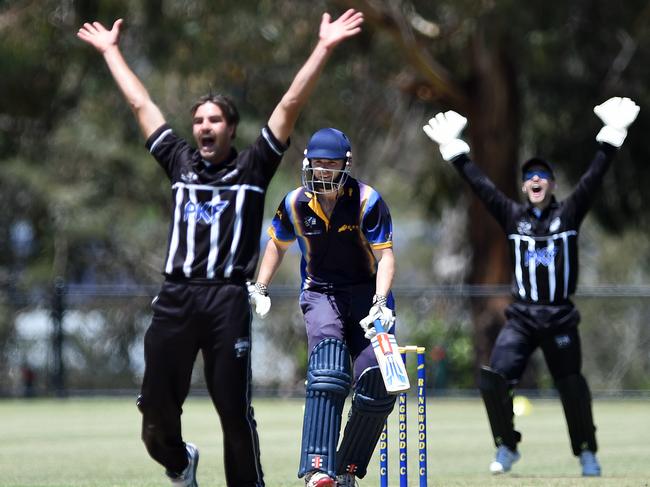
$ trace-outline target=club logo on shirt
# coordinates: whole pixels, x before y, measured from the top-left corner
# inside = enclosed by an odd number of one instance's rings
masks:
[[[219,201],[215,203],[209,202],[194,203],[189,201],[185,204],[184,211],[184,221],[189,221],[192,217],[198,223],[212,224],[218,221],[219,216],[225,209],[229,205],[229,201]]]
[[[307,216],[309,217],[304,218],[303,222],[306,229],[311,229],[316,226],[317,222],[316,218],[312,216]]]
[[[530,235],[532,230],[532,225],[529,221],[522,220],[517,223],[517,230],[519,234],[526,235]]]
[[[558,252],[558,248],[556,247],[551,248],[553,249],[545,248],[536,249],[532,251],[526,250],[524,254],[525,265],[529,266],[534,263],[535,267],[541,265],[547,267],[553,262]]]
[[[551,232],[555,232],[560,228],[561,222],[560,217],[556,217],[556,218],[552,220],[549,227],[549,231]]]
[[[319,228],[318,221],[314,216],[308,216],[303,219],[304,230],[303,235],[306,236],[314,236],[322,234],[322,228]]]
[[[184,173],[180,175],[181,180],[187,183],[192,183],[197,181],[199,176],[195,173],[190,171],[191,172]]]

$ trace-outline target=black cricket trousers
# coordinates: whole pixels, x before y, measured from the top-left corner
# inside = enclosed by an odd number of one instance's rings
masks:
[[[152,304],[153,317],[144,339],[145,371],[138,405],[143,415],[142,438],[151,457],[171,472],[182,472],[188,463],[181,431],[182,406],[189,392],[193,365],[200,349],[203,356],[205,378],[209,393],[220,418],[224,441],[226,481],[229,487],[260,487],[264,486],[259,451],[259,442],[251,402],[250,328],[251,316],[247,290],[243,284],[225,283],[207,285],[166,280]]]
[[[490,367],[504,376],[510,385],[516,384],[521,378],[530,357],[537,347],[541,348],[551,375],[556,382],[570,375],[580,374],[582,363],[582,352],[578,326],[579,317],[569,320],[565,323],[547,326],[543,323],[536,323],[523,319],[511,311],[512,306],[506,309],[507,322],[499,334],[491,354]]]

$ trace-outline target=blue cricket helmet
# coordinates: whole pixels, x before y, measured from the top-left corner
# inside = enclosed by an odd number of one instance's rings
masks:
[[[350,142],[347,136],[340,130],[333,128],[323,128],[314,133],[310,139],[304,152],[305,157],[303,161],[302,176],[303,186],[309,191],[320,194],[328,193],[339,190],[345,183],[350,172],[350,163],[352,155]],[[329,169],[313,168],[310,161],[315,159],[344,160],[342,169]]]
[[[351,145],[347,136],[340,130],[333,128],[323,128],[314,133],[307,144],[305,155],[306,159],[337,159],[348,160],[351,155]]]

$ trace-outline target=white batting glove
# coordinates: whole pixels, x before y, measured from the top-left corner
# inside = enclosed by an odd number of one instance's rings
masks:
[[[255,312],[260,318],[264,319],[269,312],[271,307],[271,301],[268,293],[268,289],[266,285],[261,283],[255,282],[257,283],[248,283],[247,288],[249,295],[249,300],[252,306],[254,306]]]
[[[360,321],[360,325],[364,331],[364,337],[370,340],[377,334],[374,324],[375,320],[380,320],[383,328],[388,331],[395,321],[394,311],[387,306],[387,300],[386,296],[376,295],[373,298],[373,305],[370,309],[368,315]]]
[[[629,98],[613,97],[603,103],[594,107],[594,112],[603,122],[604,126],[599,132],[596,137],[596,141],[607,143],[618,148],[623,144],[627,134],[627,129],[635,120],[640,110],[639,106]]]
[[[439,144],[439,149],[444,160],[449,161],[462,154],[467,154],[470,150],[468,144],[459,138],[461,133],[467,124],[467,119],[453,110],[439,113],[429,120],[428,124],[423,127],[424,132],[435,142]]]

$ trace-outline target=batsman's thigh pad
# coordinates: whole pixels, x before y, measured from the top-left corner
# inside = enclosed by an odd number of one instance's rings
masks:
[[[342,441],[337,456],[337,474],[350,473],[360,478],[365,476],[369,462],[382,431],[385,420],[393,409],[396,397],[387,393],[380,371],[376,366],[363,372],[356,384],[349,416]]]
[[[308,364],[305,409],[303,424],[301,458],[298,476],[301,477],[311,470],[320,470],[327,473],[332,477],[336,476],[335,463],[336,450],[340,432],[341,418],[345,399],[349,392],[352,380],[350,355],[346,345],[340,339],[328,338],[318,343],[311,352]]]
[[[488,367],[483,366],[480,371],[479,386],[488,416],[494,440],[497,447],[501,445],[507,446],[512,450],[516,450],[517,443],[522,439],[520,433],[514,430],[513,415],[513,406],[512,391],[503,375],[495,371]]]
[[[585,379],[581,374],[574,374],[556,381],[556,387],[560,395],[564,411],[571,440],[572,452],[577,456],[584,450],[589,450],[595,453],[597,449],[595,434],[596,429],[593,421],[592,408],[592,403],[590,391]]]

